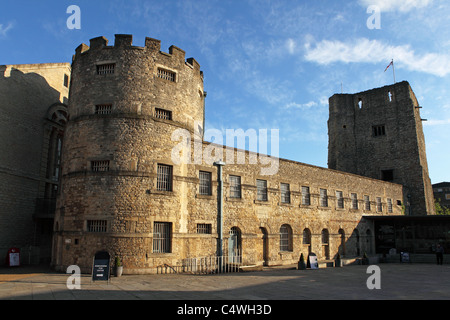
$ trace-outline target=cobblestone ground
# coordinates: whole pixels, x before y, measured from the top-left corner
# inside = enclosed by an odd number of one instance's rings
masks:
[[[92,282],[89,274],[80,276],[80,289],[69,290],[67,286],[68,274],[53,272],[45,268],[21,267],[14,269],[0,268],[0,300],[168,300],[307,300],[370,300],[374,299],[391,300],[450,300],[450,265],[412,264],[379,264],[379,278],[375,278],[377,273],[368,272],[368,266],[348,266],[341,268],[327,268],[316,270],[298,270],[286,268],[266,269],[262,271],[215,275],[196,275],[178,274],[156,275],[125,275],[118,278],[112,277],[109,282],[100,281]],[[368,289],[367,282],[371,286],[380,285],[380,289]]]

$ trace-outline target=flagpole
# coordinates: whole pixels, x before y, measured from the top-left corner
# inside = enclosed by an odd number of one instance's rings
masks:
[[[395,73],[394,60],[392,59],[393,74],[394,80],[394,85],[396,82]]]

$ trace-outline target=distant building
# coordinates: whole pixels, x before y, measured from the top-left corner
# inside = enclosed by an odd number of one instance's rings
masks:
[[[442,183],[433,184],[433,186],[434,198],[443,206],[450,208],[450,182],[440,182]]]
[[[67,121],[67,107],[71,70],[71,63],[48,63],[44,64],[6,65],[0,66],[0,259],[6,256],[7,249],[17,246],[21,251],[22,264],[50,262],[53,230],[53,221],[58,190],[61,175],[60,160],[64,128]]]

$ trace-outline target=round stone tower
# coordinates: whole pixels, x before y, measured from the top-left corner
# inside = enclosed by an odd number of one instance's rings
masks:
[[[80,44],[73,58],[69,105],[70,118],[66,127],[63,151],[61,192],[58,199],[52,262],[56,269],[63,270],[70,265],[78,265],[84,272],[90,272],[94,255],[99,251],[108,251],[112,259],[119,256],[129,273],[142,273],[160,263],[170,263],[170,255],[164,255],[164,261],[159,260],[158,253],[168,249],[175,251],[177,238],[173,236],[183,229],[183,214],[186,204],[175,195],[181,194],[182,183],[172,177],[182,176],[187,167],[182,165],[174,165],[171,158],[171,151],[180,141],[172,141],[171,137],[174,131],[181,128],[196,136],[202,137],[204,122],[204,102],[203,75],[197,62],[192,58],[185,60],[185,52],[174,46],[169,47],[169,53],[160,52],[160,40],[146,38],[144,47],[132,46],[132,35],[115,35],[115,46],[108,46],[108,40],[103,37],[91,39],[90,46]],[[168,243],[165,237],[170,234],[172,243]]]

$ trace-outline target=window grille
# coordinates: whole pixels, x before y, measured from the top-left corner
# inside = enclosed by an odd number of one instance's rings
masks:
[[[91,170],[94,172],[104,172],[109,171],[110,167],[110,162],[109,160],[106,160],[102,161],[92,161],[91,164]]]
[[[87,223],[87,231],[90,232],[107,232],[107,220],[88,220]]]
[[[280,185],[281,195],[281,202],[284,203],[290,203],[290,185],[285,183],[281,183]]]
[[[358,209],[358,202],[357,195],[356,193],[352,193],[351,195],[352,205],[352,209]]]
[[[323,207],[328,207],[328,201],[327,190],[325,189],[320,189],[320,206]]]
[[[302,187],[302,205],[307,205],[308,207],[311,203],[310,202],[310,188],[308,187]]]
[[[172,191],[172,166],[158,164],[157,171],[157,190],[160,191]]]
[[[199,173],[199,178],[200,182],[199,187],[199,191],[200,195],[210,195],[212,194],[211,179],[211,172],[207,172],[201,171]]]
[[[230,181],[230,198],[241,198],[241,177],[239,176],[231,176],[229,177]]]
[[[101,65],[97,65],[97,74],[100,75],[114,74],[115,68],[115,64],[103,64]]]
[[[311,243],[311,233],[309,229],[304,229],[303,234],[303,244],[306,245],[310,245]]]
[[[172,223],[162,222],[154,222],[153,239],[153,253],[171,253],[171,235]]]
[[[292,244],[291,246],[292,240],[292,233],[291,229],[289,225],[282,225],[280,229],[280,251],[292,251]]]
[[[392,199],[387,199],[387,208],[389,213],[392,213],[393,211]]]
[[[381,126],[374,126],[372,127],[373,131],[373,136],[375,137],[379,136],[383,136],[386,135],[385,126],[383,125],[379,125]]]
[[[268,200],[267,193],[267,181],[265,180],[257,180],[257,200],[262,201],[266,201]]]
[[[381,198],[379,197],[376,198],[377,206],[377,212],[382,212],[383,209],[382,206]]]
[[[212,234],[212,231],[211,224],[197,224],[197,233],[200,234]]]
[[[112,104],[100,104],[95,106],[95,114],[111,114],[112,108]]]
[[[341,191],[336,191],[337,207],[338,208],[342,209],[343,207],[344,209],[344,203],[343,192]]]
[[[168,120],[172,120],[172,112],[167,110],[156,108],[155,111],[155,116],[156,118]]]
[[[370,197],[366,195],[364,197],[365,206],[365,210],[368,211],[372,210],[371,209],[370,201]]]
[[[176,80],[176,73],[165,69],[159,68],[158,69],[157,75],[158,77],[159,78],[173,82],[177,81]]]

